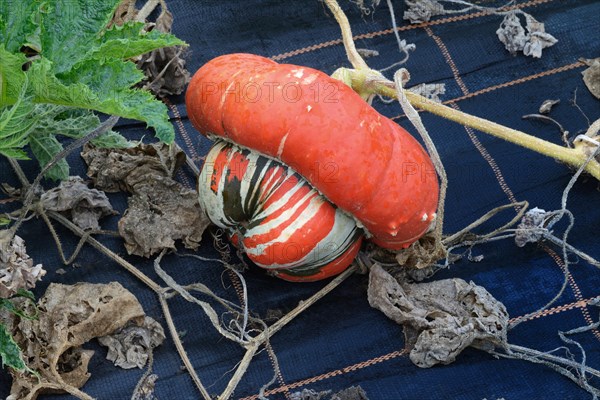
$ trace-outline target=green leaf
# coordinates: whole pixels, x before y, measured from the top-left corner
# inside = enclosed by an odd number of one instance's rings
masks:
[[[141,55],[162,47],[167,47],[181,45],[186,45],[183,41],[170,34],[163,33],[159,31],[155,30],[148,32],[143,31],[144,24],[140,22],[129,22],[121,26],[115,26],[105,32],[103,36],[95,43],[97,47],[88,52],[86,59],[94,59],[109,58],[126,59]]]
[[[65,106],[61,106],[49,104],[37,104],[35,107],[35,114],[43,116],[35,127],[35,132],[45,133],[64,136],[72,138],[79,138],[83,136],[100,125],[100,119],[91,110],[74,108]]]
[[[83,137],[98,127],[101,123],[100,119],[90,110],[45,104],[37,104],[35,110],[36,113],[44,116],[35,127],[35,132],[64,136],[76,139]],[[134,144],[118,133],[111,130],[91,141],[97,146],[111,148],[126,148],[136,146]]]
[[[37,132],[29,136],[30,146],[32,151],[42,168],[53,159],[55,155],[62,151],[63,147],[54,135],[46,133]],[[62,159],[46,173],[45,177],[55,180],[64,180],[68,178],[69,174],[69,167],[65,159]]]
[[[0,216],[0,226],[5,226],[10,224],[11,223],[11,219],[4,217]]]
[[[42,41],[42,55],[55,63],[57,73],[65,72],[82,59],[89,49],[90,44],[95,43],[101,32],[107,26],[121,0],[48,0],[49,9],[43,20],[44,31]]]
[[[22,353],[19,347],[11,335],[3,324],[0,324],[0,357],[2,360],[2,367],[7,366],[16,370],[22,371],[28,369],[23,359]]]
[[[34,105],[30,97],[26,96],[27,88],[27,81],[25,81],[20,94],[15,104],[11,106],[3,108],[0,113],[0,153],[8,157],[19,159],[28,159],[27,155],[22,149],[26,144],[29,136],[36,124],[37,117],[33,115]]]
[[[22,69],[22,66],[28,61],[22,53],[14,54],[5,49],[4,45],[0,43],[0,107],[13,104],[15,103],[21,94],[23,86],[25,85],[25,74]]]
[[[95,92],[88,86],[80,82],[65,85],[51,72],[51,63],[43,58],[33,62],[30,67],[28,73],[30,77],[31,85],[34,89],[34,101],[42,103],[49,103],[90,109],[113,115],[144,121],[150,127],[154,128],[156,137],[167,143],[171,143],[174,139],[174,129],[168,118],[168,110],[165,104],[155,99],[151,93],[136,89],[128,89],[114,90],[109,93]],[[107,82],[107,88],[115,84],[111,82]],[[128,63],[122,63],[123,67]]]
[[[30,158],[27,153],[23,150],[17,149],[0,149],[0,154],[1,154],[9,158],[15,159],[18,160],[29,160]]]
[[[147,92],[131,87],[143,80],[144,74],[128,59],[162,47],[186,44],[174,36],[156,31],[144,32],[144,23],[130,22],[121,27],[106,28],[121,0],[0,0],[0,107],[6,121],[12,118],[10,112],[1,108],[18,103],[24,87],[29,81],[28,95],[33,99],[21,102],[17,111],[28,103],[51,105],[40,113],[35,112],[39,126],[29,138],[33,153],[43,165],[49,161],[51,154],[55,154],[60,145],[51,137],[57,134],[72,137],[80,137],[97,125],[97,118],[90,113],[62,118],[61,129],[57,125],[61,120],[51,107],[66,107],[86,109],[142,121],[154,129],[158,138],[168,144],[174,140],[174,129],[168,118],[168,108]],[[26,158],[26,153],[21,149],[28,141],[23,132],[29,129],[29,120],[22,119],[23,124],[12,123],[13,130],[18,126],[23,130],[6,134],[0,147],[0,154],[15,158]],[[98,145],[130,146],[128,142],[118,134],[111,132],[95,140]],[[65,177],[68,172],[64,161],[50,172],[51,177]],[[20,52],[24,45],[38,53],[36,57],[28,58]],[[24,110],[14,114],[15,118],[24,114]]]
[[[40,14],[43,9],[43,5],[41,1],[21,0],[2,0],[0,3],[0,43],[9,51],[15,53],[24,45],[35,49],[40,46],[39,40],[40,28]]]
[[[72,85],[78,83],[85,84],[95,93],[100,97],[117,97],[120,91],[127,89],[140,82],[144,77],[144,73],[136,67],[135,63],[116,59],[91,59],[79,64],[66,74],[59,75],[60,81],[66,85]]]

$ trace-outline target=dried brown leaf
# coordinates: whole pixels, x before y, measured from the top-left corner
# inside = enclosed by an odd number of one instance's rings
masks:
[[[119,231],[124,240],[128,253],[148,257],[165,249],[174,249],[176,240],[181,240],[186,248],[195,249],[199,246],[203,232],[210,222],[198,204],[196,192],[183,186],[172,178],[173,172],[184,162],[185,156],[179,149],[175,149],[163,144],[141,145],[133,149],[117,150],[98,149],[90,146],[86,147],[82,155],[88,166],[88,174],[97,185],[107,190],[123,189],[133,194],[128,201],[129,207],[119,222]]]
[[[448,279],[426,283],[412,284],[397,281],[379,265],[373,265],[370,273],[368,295],[369,304],[382,312],[391,319],[404,326],[406,344],[411,348],[410,358],[418,367],[427,368],[439,363],[447,364],[453,362],[458,354],[470,345],[487,351],[506,343],[508,314],[504,305],[483,288],[472,283],[468,283],[460,279]]]
[[[138,368],[143,368],[146,364],[154,348],[160,345],[164,341],[165,337],[164,331],[161,325],[153,319],[146,316],[142,325],[131,322],[124,328],[110,335],[99,338],[100,344],[108,347],[107,359],[111,361],[117,366],[125,369]]]
[[[600,99],[600,57],[595,59],[586,59],[580,60],[589,65],[587,69],[583,71],[583,79],[586,86],[593,96]]]
[[[155,25],[155,29],[157,29],[161,32],[166,33],[170,33],[172,28],[173,22],[173,16],[171,12],[166,8],[166,3],[164,3],[162,7],[161,13],[157,19]]]
[[[20,288],[27,290],[35,287],[36,282],[40,280],[46,273],[41,264],[34,265],[33,261],[27,253],[24,240],[16,234],[8,246],[0,246],[0,298],[8,298],[16,294]],[[8,229],[1,232],[10,232]]]
[[[189,71],[185,68],[186,62],[182,56],[183,52],[181,47],[174,46],[159,49],[141,57],[137,64],[139,69],[143,70],[147,78],[147,82],[144,86],[159,97],[163,97],[171,95],[178,95],[182,93],[191,79]]]
[[[28,367],[38,372],[39,377],[26,373],[11,371],[14,378],[10,398],[35,400],[39,394],[46,393],[67,392],[84,385],[90,377],[87,367],[94,351],[80,349],[82,345],[94,338],[108,335],[123,327],[130,322],[141,324],[144,320],[144,311],[134,295],[117,283],[93,284],[82,283],[74,285],[51,284],[38,304],[39,316],[38,320],[21,319],[15,316],[12,330],[13,336],[23,351]]]
[[[90,189],[79,176],[72,176],[67,180],[61,182],[59,186],[48,191],[43,194],[40,199],[43,205],[44,209],[66,213],[74,223],[84,230],[90,229],[95,230],[99,229],[99,219],[105,216],[117,214],[112,207],[105,193],[96,189]]]
[[[126,149],[116,149],[98,148],[92,145],[86,145],[81,154],[88,167],[87,175],[92,179],[95,187],[108,192],[125,191],[129,193],[135,193],[137,185],[144,185],[145,181],[153,177],[172,177],[174,172],[185,162],[185,153],[175,146],[170,146],[163,144],[141,144],[135,147]]]
[[[190,73],[185,67],[186,62],[182,56],[183,48],[179,46],[173,46],[155,50],[141,57],[137,62],[137,67],[145,72],[147,82],[144,86],[159,97],[164,97],[170,95],[177,95],[181,94],[190,80]],[[170,33],[173,23],[173,16],[170,11],[166,8],[164,1],[161,5],[162,9],[159,16],[154,24],[148,24],[148,29],[156,29],[164,33]]]

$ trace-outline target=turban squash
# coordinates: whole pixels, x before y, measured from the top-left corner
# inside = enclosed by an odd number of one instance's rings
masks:
[[[348,86],[315,69],[280,63],[252,54],[231,54],[218,57],[208,62],[195,73],[186,92],[186,107],[193,126],[203,134],[215,140],[199,177],[199,199],[212,221],[229,232],[232,241],[258,265],[270,269],[283,279],[307,281],[321,279],[337,274],[349,265],[359,249],[363,234],[382,247],[395,250],[409,246],[427,231],[435,219],[438,196],[438,182],[432,162],[420,144],[402,128],[376,111]]]

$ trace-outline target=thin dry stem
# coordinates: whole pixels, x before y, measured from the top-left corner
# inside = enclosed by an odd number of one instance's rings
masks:
[[[262,344],[282,328],[303,312],[338,286],[357,270],[357,266],[353,264],[353,265],[337,276],[329,283],[308,299],[299,303],[299,305],[268,328],[253,340],[254,341]]]
[[[218,398],[220,400],[226,400],[230,399],[237,386],[243,377],[246,372],[249,365],[257,351],[260,346],[260,343],[254,343],[248,347],[245,354],[237,368],[234,374],[230,380],[226,388]]]
[[[90,245],[98,250],[126,269],[140,280],[156,293],[158,294],[162,293],[162,287],[157,284],[150,278],[130,263],[125,260],[121,257],[113,252],[93,237],[88,236],[86,240]],[[84,231],[61,214],[53,211],[47,211],[48,216],[52,219],[58,222],[80,237],[85,236],[86,232]]]
[[[211,396],[204,387],[193,366],[181,341],[178,334],[166,299],[163,295],[159,295],[159,300],[171,335],[174,339],[174,343],[179,354],[188,372],[197,388],[205,400],[211,400]]]
[[[230,398],[246,371],[254,355],[260,347],[265,343],[277,332],[299,315],[342,283],[346,279],[356,271],[357,265],[353,265],[339,275],[324,287],[305,301],[301,301],[299,305],[272,325],[264,330],[261,334],[251,340],[250,344],[246,346],[247,351],[223,393],[219,396],[219,400],[226,400]]]

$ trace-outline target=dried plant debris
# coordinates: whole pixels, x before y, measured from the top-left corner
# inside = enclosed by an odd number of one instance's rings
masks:
[[[18,293],[20,289],[28,290],[34,288],[37,281],[41,280],[46,273],[41,264],[35,264],[27,253],[24,240],[20,237],[15,235],[7,248],[0,247],[0,299],[8,298]]]
[[[397,251],[395,258],[398,264],[408,269],[428,269],[437,261],[446,257],[447,255],[447,251],[438,238],[437,239],[433,233],[428,233],[415,242],[410,246],[408,248]]]
[[[92,339],[108,335],[132,323],[140,325],[144,323],[144,311],[135,296],[120,285],[114,282],[107,284],[92,284],[82,283],[74,285],[51,284],[42,298],[38,302],[39,318],[34,320],[12,316],[11,328],[13,337],[23,351],[27,366],[39,375],[11,370],[14,379],[9,399],[36,399],[38,395],[45,393],[74,393],[85,384],[90,377],[88,365],[94,352],[90,350],[84,350],[81,346]]]
[[[292,393],[289,398],[292,400],[369,400],[364,390],[359,386],[352,386],[352,387],[345,389],[333,394],[331,390],[318,392],[311,389],[304,389],[301,391]]]
[[[539,113],[542,114],[549,114],[553,107],[558,104],[560,103],[560,99],[554,99],[556,100],[549,99],[544,101],[541,105],[539,109]]]
[[[404,12],[403,19],[408,20],[413,24],[425,22],[429,21],[434,16],[446,14],[444,6],[435,0],[404,0],[408,9]]]
[[[87,144],[81,154],[88,167],[87,175],[92,179],[95,187],[107,192],[125,191],[129,193],[134,193],[138,185],[143,185],[145,180],[153,176],[172,177],[174,173],[185,161],[185,154],[178,147],[161,144],[141,144],[135,147],[127,149],[112,149],[100,148]]]
[[[172,46],[153,51],[141,57],[137,62],[137,67],[144,71],[148,82],[145,86],[159,97],[163,97],[169,95],[180,95],[190,80],[190,73],[185,67],[185,61],[182,57],[183,47],[179,46]],[[170,33],[173,22],[173,17],[166,7],[165,3],[161,3],[162,11],[153,27],[151,24],[150,27],[164,33]]]
[[[332,394],[330,390],[318,392],[314,390],[310,389],[303,389],[302,391],[296,392],[290,394],[290,400],[326,400],[329,395]]]
[[[365,48],[358,48],[357,51],[361,56],[361,57],[366,58],[376,57],[379,56],[379,52],[377,50]]]
[[[535,58],[541,58],[542,50],[555,44],[558,40],[545,31],[544,24],[538,21],[530,15],[520,10],[514,10],[507,12],[501,8],[487,7],[461,0],[405,0],[407,8],[402,17],[414,24],[429,21],[432,17],[440,15],[459,14],[474,10],[485,11],[491,14],[504,15],[504,19],[496,33],[498,37],[508,51],[512,54],[522,51],[527,56],[531,56]],[[524,17],[526,24],[524,28],[520,16]]]
[[[545,210],[536,207],[527,211],[525,215],[524,215],[515,232],[515,244],[519,247],[523,247],[528,243],[537,243],[543,238],[546,231],[544,226],[547,220],[548,214]]]
[[[364,390],[359,386],[353,386],[349,388],[341,391],[332,395],[331,400],[369,400]]]
[[[127,326],[116,332],[110,335],[99,338],[100,344],[108,347],[108,352],[107,359],[113,362],[115,365],[124,369],[139,368],[143,368],[146,364],[154,348],[162,344],[165,338],[164,330],[160,324],[150,317],[145,317],[142,326],[131,321]]]
[[[580,61],[586,64],[588,68],[582,72],[583,76],[584,83],[593,96],[600,99],[600,57],[595,59],[580,59]]]
[[[446,364],[453,362],[458,354],[468,346],[490,351],[496,347],[505,345],[509,317],[505,307],[483,288],[472,283],[468,283],[460,279],[447,279],[428,283],[410,284],[397,281],[379,265],[374,265],[371,270],[369,279],[368,298],[371,306],[381,311],[391,319],[404,326],[406,344],[411,348],[410,358],[418,367],[427,368],[439,363]]]
[[[149,374],[151,375],[146,376],[136,389],[131,398],[131,400],[158,400],[154,393],[155,388],[155,384],[158,379],[158,375],[154,374]]]
[[[127,251],[132,254],[148,257],[165,249],[175,249],[175,240],[181,240],[186,248],[197,250],[200,243],[203,232],[210,222],[199,205],[196,192],[185,187],[168,177],[149,177],[145,184],[136,186],[136,191],[129,199],[129,207],[119,222],[119,233],[124,238]]]
[[[428,84],[424,83],[419,85],[412,87],[408,90],[416,94],[418,94],[431,100],[437,102],[441,102],[440,96],[443,96],[445,93],[446,87],[445,89],[445,84]]]
[[[90,189],[79,176],[72,176],[67,180],[61,182],[59,186],[44,193],[41,197],[41,202],[44,209],[66,213],[68,213],[72,221],[81,228],[85,230],[89,229],[96,230],[100,228],[99,223],[99,219],[105,216],[118,214],[112,207],[109,200],[104,192],[96,189]]]
[[[161,144],[141,145],[131,149],[109,150],[86,146],[81,154],[88,165],[88,174],[97,186],[107,191],[124,190],[132,194],[128,201],[129,207],[119,222],[119,233],[125,240],[125,247],[129,253],[147,257],[159,252],[166,248],[171,249],[175,248],[175,241],[181,239],[186,248],[195,249],[199,246],[203,232],[210,222],[198,204],[196,192],[183,186],[172,178],[174,172],[185,160],[185,154],[178,148]]]
[[[522,51],[524,55],[536,58],[541,58],[543,49],[554,45],[558,40],[548,33],[545,32],[544,24],[536,20],[529,14],[523,13],[526,21],[526,28],[522,27],[522,22],[517,12],[509,12],[505,17],[496,33],[498,37],[508,51],[512,54]]]

